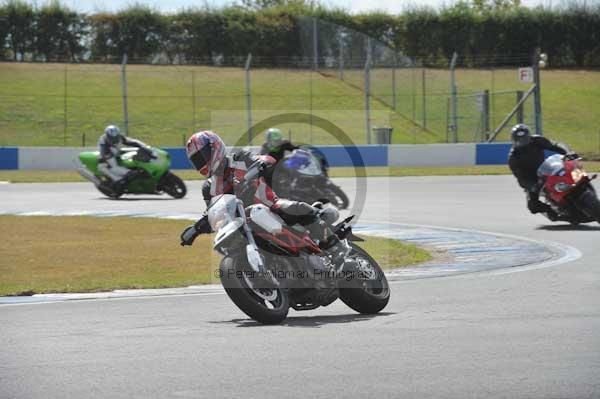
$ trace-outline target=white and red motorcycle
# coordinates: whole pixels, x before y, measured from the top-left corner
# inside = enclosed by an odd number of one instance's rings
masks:
[[[257,321],[266,324],[280,324],[287,316],[290,307],[296,310],[308,310],[331,304],[338,298],[355,311],[370,314],[380,312],[388,304],[390,293],[388,282],[378,262],[354,242],[363,240],[352,234],[350,223],[352,216],[331,227],[341,243],[343,262],[333,262],[330,255],[326,254],[310,236],[307,230],[298,225],[287,226],[283,220],[263,205],[257,204],[244,208],[243,203],[235,195],[227,194],[213,198],[208,209],[208,220],[215,234],[214,249],[224,256],[221,262],[219,273],[224,289],[232,301],[246,314]]]

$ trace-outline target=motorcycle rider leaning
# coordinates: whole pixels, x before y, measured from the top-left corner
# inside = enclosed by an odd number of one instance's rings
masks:
[[[278,198],[267,182],[266,175],[268,171],[275,163],[274,159],[268,156],[258,156],[243,150],[232,155],[227,155],[224,143],[216,133],[209,131],[201,131],[191,136],[186,145],[186,151],[188,158],[196,170],[203,175],[210,178],[212,183],[203,189],[205,195],[212,197],[223,194],[235,194],[247,206],[258,203],[268,206],[270,210],[280,216],[287,225],[299,224],[305,226],[313,238],[318,240],[319,246],[332,256],[332,260],[335,264],[339,259],[344,246],[331,231],[325,221],[333,222],[337,219],[337,215],[329,214],[338,212],[332,208],[320,209],[320,205],[312,206],[304,202],[294,201]],[[181,245],[191,245],[199,234],[211,232],[207,212],[193,225],[187,227],[181,234]],[[248,180],[245,179],[247,173],[255,177]],[[209,186],[210,193],[205,193]]]
[[[552,151],[564,155],[569,153],[569,149],[561,143],[553,142],[542,136],[536,135],[532,135],[528,126],[523,124],[517,124],[512,129],[511,135],[513,144],[509,156],[509,166],[513,174],[517,178],[519,185],[527,192],[527,206],[531,213],[546,213],[550,219],[556,219],[557,216],[550,206],[539,201],[539,193],[542,187],[543,183],[539,178],[537,172],[538,169],[545,159],[544,150]]]
[[[281,130],[277,128],[271,128],[266,131],[265,136],[266,142],[262,146],[260,152],[261,155],[268,155],[274,158],[278,163],[284,156],[286,151],[292,151],[299,148],[299,147],[293,144],[288,140],[284,140]]]
[[[133,170],[123,167],[118,164],[118,159],[121,146],[127,146],[141,148],[151,153],[150,147],[138,140],[129,138],[122,135],[119,128],[115,125],[110,125],[105,128],[104,133],[100,138],[98,143],[100,155],[98,166],[99,171],[111,179],[114,189],[118,191],[122,190],[127,184],[130,181],[137,176],[138,171]]]

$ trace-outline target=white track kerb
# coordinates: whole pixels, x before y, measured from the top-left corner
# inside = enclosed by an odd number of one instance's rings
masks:
[[[367,222],[354,226],[355,233],[400,240],[425,247],[432,251],[444,253],[441,258],[418,266],[393,269],[385,272],[390,282],[405,282],[416,279],[447,277],[458,277],[509,273],[555,266],[581,258],[581,253],[575,248],[561,244],[496,233],[418,225],[374,222]],[[181,288],[163,289],[121,290],[97,293],[38,294],[32,296],[0,297],[0,305],[34,303],[44,303],[71,300],[144,297],[153,297],[171,295],[209,295],[220,294],[224,292],[219,285],[201,285]],[[194,215],[177,213],[110,211],[102,212],[76,211],[62,212],[30,211],[28,212],[0,212],[0,215],[45,216],[76,216],[80,215],[100,217],[122,216],[196,220]]]

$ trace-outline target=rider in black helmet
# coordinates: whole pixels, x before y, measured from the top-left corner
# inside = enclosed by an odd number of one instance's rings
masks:
[[[509,166],[512,172],[517,179],[519,184],[527,192],[527,201],[528,209],[533,213],[547,213],[550,218],[556,217],[555,213],[550,206],[539,201],[539,193],[541,189],[541,185],[537,173],[538,168],[545,160],[544,150],[548,150],[564,155],[569,153],[569,149],[564,145],[560,143],[551,141],[544,137],[537,135],[532,135],[529,127],[524,124],[517,124],[512,129],[512,139],[513,145],[509,157]]]

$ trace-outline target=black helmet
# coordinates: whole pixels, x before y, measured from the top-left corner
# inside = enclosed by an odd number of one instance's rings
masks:
[[[531,133],[530,129],[527,125],[523,124],[516,124],[512,129],[511,137],[512,137],[513,146],[517,148],[525,146],[529,144],[531,140]]]

